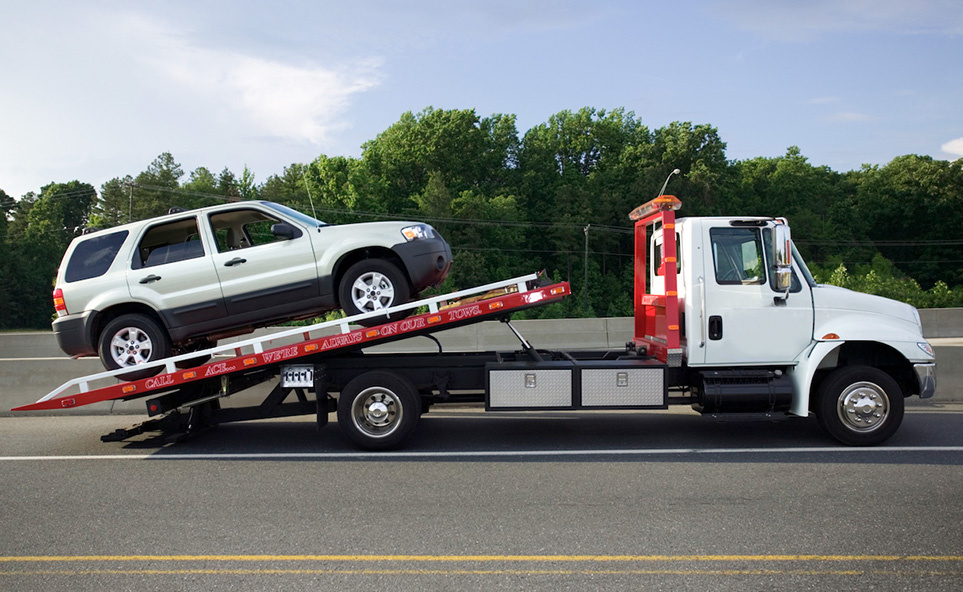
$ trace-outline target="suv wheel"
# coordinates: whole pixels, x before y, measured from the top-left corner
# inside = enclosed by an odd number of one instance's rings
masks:
[[[165,330],[155,321],[149,317],[139,314],[125,314],[114,319],[106,325],[99,338],[99,354],[104,367],[110,370],[132,367],[169,357],[171,352],[171,342]],[[121,375],[118,377],[124,380],[136,380],[152,376],[161,371],[161,366]]]
[[[408,302],[410,295],[410,290],[405,276],[393,263],[380,259],[365,259],[351,266],[343,276],[338,292],[340,305],[347,316],[377,311]],[[373,326],[385,323],[389,320],[385,315],[359,321],[362,326]],[[392,320],[403,318],[408,315],[409,311],[392,316]]]

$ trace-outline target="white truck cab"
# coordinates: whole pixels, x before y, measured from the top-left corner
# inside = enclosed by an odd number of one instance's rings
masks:
[[[785,410],[788,414],[806,417],[811,411],[836,438],[851,444],[874,444],[894,433],[902,417],[904,396],[931,397],[935,390],[935,359],[932,348],[923,337],[919,314],[911,305],[815,282],[797,250],[792,245],[786,220],[769,218],[686,217],[658,227],[651,232],[648,267],[651,294],[666,294],[665,236],[666,226],[673,226],[676,250],[676,292],[680,314],[679,365],[687,369],[682,379],[696,394],[700,411],[715,413],[736,412],[755,407],[762,411]]]

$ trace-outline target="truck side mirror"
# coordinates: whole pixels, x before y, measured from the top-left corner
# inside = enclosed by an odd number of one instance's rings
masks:
[[[791,236],[789,226],[783,223],[777,223],[774,228],[773,237],[773,248],[775,271],[775,289],[778,291],[785,291],[787,296],[792,283],[792,265]]]

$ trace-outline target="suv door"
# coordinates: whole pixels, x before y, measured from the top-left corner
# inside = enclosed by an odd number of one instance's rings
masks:
[[[175,339],[185,332],[174,329],[212,322],[227,315],[216,271],[210,253],[198,231],[198,221],[195,215],[178,220],[147,226],[137,241],[127,274],[128,288],[133,299],[148,303],[161,314]]]
[[[252,205],[209,213],[208,220],[217,248],[213,258],[220,281],[228,313],[238,321],[258,322],[313,310],[319,306],[320,294],[314,252],[310,239],[302,228],[272,213]]]

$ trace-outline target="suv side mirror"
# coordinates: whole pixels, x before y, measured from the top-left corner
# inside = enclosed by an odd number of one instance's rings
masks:
[[[279,239],[290,240],[301,236],[302,232],[291,224],[284,222],[273,224],[271,230],[272,234]]]
[[[791,236],[789,226],[783,223],[777,223],[774,228],[773,237],[773,248],[775,271],[775,289],[778,291],[786,291],[788,295],[792,280],[792,263]]]

